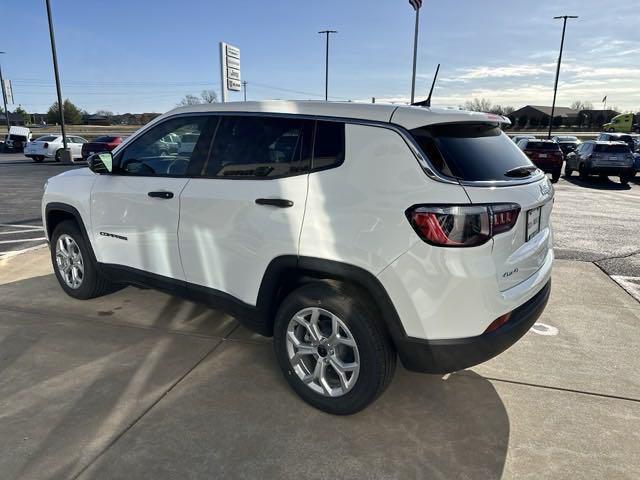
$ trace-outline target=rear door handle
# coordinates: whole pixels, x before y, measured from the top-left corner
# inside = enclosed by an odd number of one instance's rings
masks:
[[[148,196],[154,198],[166,199],[170,199],[174,196],[173,192],[165,191],[151,191],[153,192],[148,192]]]
[[[285,199],[275,199],[259,198],[255,200],[255,204],[262,205],[266,205],[273,206],[281,208],[288,208],[293,206],[295,202]]]

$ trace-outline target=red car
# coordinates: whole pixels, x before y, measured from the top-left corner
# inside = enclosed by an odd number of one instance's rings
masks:
[[[83,144],[81,152],[82,156],[82,159],[86,161],[89,156],[95,153],[103,152],[107,151],[111,151],[117,147],[123,141],[123,137],[117,136],[106,135],[95,138],[93,141]]]
[[[559,144],[552,140],[542,139],[523,139],[518,142],[518,145],[535,165],[541,170],[552,175],[552,182],[557,182],[561,174],[564,157]]]

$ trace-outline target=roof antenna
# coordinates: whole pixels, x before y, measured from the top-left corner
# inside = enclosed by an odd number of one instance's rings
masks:
[[[437,67],[433,80],[429,94],[426,100],[420,102],[416,102],[411,105],[417,106],[430,107],[431,105],[431,100],[433,91],[437,78],[440,66],[438,63]]]

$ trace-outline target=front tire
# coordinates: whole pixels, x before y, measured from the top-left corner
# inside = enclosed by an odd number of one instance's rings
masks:
[[[561,168],[557,168],[559,169],[553,171],[552,173],[552,177],[551,179],[552,183],[557,183],[561,175]]]
[[[84,300],[98,297],[115,290],[113,284],[106,279],[98,270],[93,256],[88,246],[88,240],[84,238],[77,225],[74,221],[66,220],[56,226],[51,237],[50,250],[54,272],[62,289],[71,297]]]
[[[282,303],[276,316],[274,328],[274,346],[279,365],[288,383],[301,398],[314,407],[331,414],[344,415],[353,414],[365,408],[384,392],[393,377],[396,363],[396,355],[378,313],[367,296],[354,287],[335,282],[313,282],[300,287],[288,295]]]
[[[63,149],[58,149],[55,154],[55,161],[57,162],[61,162],[62,158],[62,155]]]
[[[572,176],[573,170],[567,165],[565,165],[564,175],[568,178]]]
[[[619,178],[620,183],[623,185],[628,185],[630,180],[633,176],[632,174],[621,174]]]

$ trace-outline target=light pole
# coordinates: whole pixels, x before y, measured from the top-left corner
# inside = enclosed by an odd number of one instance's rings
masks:
[[[415,94],[415,82],[416,76],[417,54],[418,39],[419,27],[419,13],[422,6],[422,0],[409,0],[409,2],[415,11],[415,22],[413,54],[413,65],[412,74],[411,93],[410,104],[414,104]]]
[[[2,91],[2,95],[3,99],[5,116],[6,119],[7,129],[8,134],[10,130],[10,126],[9,113],[7,107],[6,97],[4,87],[4,83],[2,73],[1,64],[0,67],[0,88]],[[0,51],[0,54],[4,54],[7,52]]]
[[[246,91],[247,81],[243,81],[242,83],[243,89],[244,100],[246,103],[247,99],[247,96]]]
[[[329,46],[329,35],[332,34],[339,33],[334,30],[325,30],[317,33],[326,35],[326,44],[325,67],[325,101],[329,100],[328,99],[328,68]]]
[[[46,8],[47,12],[51,46],[53,63],[57,94],[60,119],[61,131],[63,139],[63,149],[65,154],[63,158],[67,159],[67,142],[65,130],[64,115],[62,97],[61,89],[60,85],[55,40],[50,4],[49,0],[45,0]]]
[[[561,62],[562,58],[563,49],[565,34],[567,19],[570,18],[575,19],[579,16],[573,16],[566,15],[562,16],[557,16],[553,19],[563,19],[563,26],[560,49],[557,65],[554,88],[554,92],[552,105],[551,116],[549,124],[548,138],[551,139],[552,128],[554,120],[554,114],[557,91],[558,82]]]

